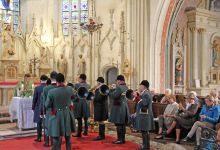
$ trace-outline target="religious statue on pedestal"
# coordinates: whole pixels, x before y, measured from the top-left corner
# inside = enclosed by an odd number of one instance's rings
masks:
[[[215,38],[215,41],[214,39],[212,47],[213,51],[212,56],[213,67],[219,67],[220,65],[220,38]]]
[[[48,49],[47,49],[44,47],[43,46],[40,50],[40,66],[46,66],[44,65],[48,66],[49,64],[49,53]]]
[[[129,63],[129,60],[127,59],[125,59],[123,66],[123,73],[126,77],[128,79],[130,75],[131,71]]]
[[[177,85],[181,85],[182,83],[182,79],[183,65],[183,55],[180,49],[177,51],[177,54],[175,62],[175,84]]]
[[[14,96],[23,97],[29,97],[33,95],[33,91],[34,85],[32,79],[31,81],[31,77],[30,74],[25,74],[24,76],[24,80],[22,80],[17,83]]]
[[[62,55],[61,53],[60,58],[58,61],[57,66],[59,73],[65,74],[64,75],[66,78],[67,74],[67,63],[68,65],[66,58],[65,58],[63,53]]]
[[[13,32],[11,30],[11,25],[7,24],[5,30],[4,29],[2,34],[3,48],[3,58],[9,55],[14,55],[15,53],[14,39]]]
[[[84,57],[83,59],[82,54],[80,54],[79,57],[80,59],[78,65],[78,74],[85,74],[86,67],[86,63]]]

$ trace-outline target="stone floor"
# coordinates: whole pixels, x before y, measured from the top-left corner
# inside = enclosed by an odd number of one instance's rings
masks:
[[[36,131],[34,130],[29,130],[21,131],[16,127],[16,123],[10,123],[6,124],[0,124],[0,140],[4,140],[12,138],[21,137],[32,136],[36,134]],[[157,150],[193,150],[193,146],[192,144],[186,145],[187,144],[183,145],[184,144],[179,145],[175,144],[173,139],[166,138],[166,139],[158,141],[155,141],[154,138],[157,135],[152,133],[151,136],[151,145]],[[126,140],[129,141],[131,141],[140,144],[141,142],[141,137],[140,133],[132,133],[128,127],[127,129]],[[106,133],[111,136],[116,137],[115,127],[113,124],[107,123],[107,126]],[[98,128],[94,129],[97,130],[97,129]]]

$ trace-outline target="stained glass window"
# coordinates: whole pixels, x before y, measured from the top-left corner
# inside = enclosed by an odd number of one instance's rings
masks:
[[[16,31],[18,26],[19,21],[20,9],[20,0],[0,0],[0,23],[3,19],[3,23],[5,23],[12,24],[13,26],[14,31]]]
[[[73,35],[77,35],[77,34],[79,31],[80,27],[80,23],[87,23],[88,21],[88,0],[62,0],[62,18],[63,30],[63,34],[66,36],[70,35],[71,31]],[[86,31],[83,31],[83,33],[86,33]]]

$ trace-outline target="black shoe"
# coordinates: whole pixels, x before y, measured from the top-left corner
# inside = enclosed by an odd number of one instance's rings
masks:
[[[41,142],[41,138],[38,138],[33,141],[37,142]]]
[[[88,131],[84,131],[83,135],[86,136],[88,136]]]
[[[175,144],[180,144],[180,140],[179,140],[175,142],[177,143]]]
[[[150,148],[143,148],[142,146],[137,149],[135,150],[150,150]]]
[[[97,141],[105,139],[104,137],[99,135],[100,136],[98,136],[93,140],[96,141]]]
[[[125,142],[126,141],[118,140],[111,143],[114,144],[124,144]]]
[[[189,142],[190,140],[190,138],[186,136],[184,139],[181,140],[184,142]]]
[[[194,147],[194,150],[200,150],[200,146],[198,145]]]
[[[72,135],[72,137],[81,137],[82,136],[81,133],[77,133],[76,135]]]
[[[164,139],[164,135],[159,135],[154,138],[156,139]]]
[[[46,142],[42,145],[45,147],[49,147],[49,143],[47,142]]]

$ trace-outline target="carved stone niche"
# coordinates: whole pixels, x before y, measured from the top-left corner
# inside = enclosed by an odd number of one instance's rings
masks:
[[[49,75],[51,71],[51,68],[49,67],[39,67],[39,77],[42,75]]]
[[[1,77],[2,75],[2,81],[17,81],[18,79],[18,68],[19,60],[0,60],[2,65],[2,70],[3,68],[2,72]]]
[[[216,67],[218,68],[213,68],[211,71],[211,84],[220,84],[220,67]]]

